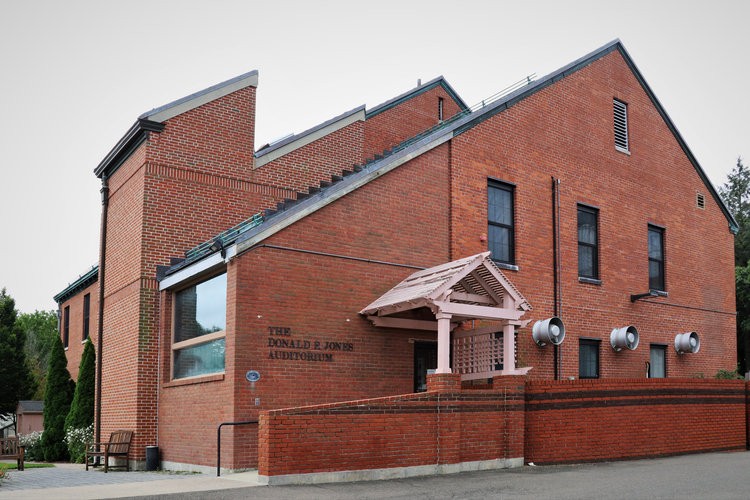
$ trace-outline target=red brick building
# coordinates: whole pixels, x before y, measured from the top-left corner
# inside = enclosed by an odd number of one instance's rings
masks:
[[[142,460],[147,445],[158,445],[166,467],[214,466],[215,450],[206,451],[220,423],[252,420],[270,410],[425,391],[427,369],[459,374],[465,386],[481,386],[497,376],[526,374],[531,380],[707,377],[736,365],[733,233],[738,226],[620,42],[615,41],[551,74],[471,109],[441,76],[374,108],[358,107],[309,130],[254,150],[255,71],[143,114],[95,170],[103,184],[102,253],[96,275],[80,279],[56,297],[63,312],[61,331],[81,330],[74,321],[84,317],[83,297],[90,296],[92,336],[97,346],[100,373],[98,423],[102,437],[118,427],[136,430],[134,460]],[[268,444],[253,425],[226,429],[221,464],[231,469],[264,466]],[[537,332],[550,344],[542,347],[532,339],[532,324],[553,317],[561,318]],[[77,366],[77,351],[69,347],[69,366]]]

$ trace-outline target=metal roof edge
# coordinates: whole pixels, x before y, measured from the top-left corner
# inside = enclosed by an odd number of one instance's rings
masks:
[[[411,89],[387,101],[367,110],[366,115],[368,119],[396,106],[401,103],[429,90],[438,86],[441,86],[459,106],[463,110],[468,109],[468,105],[464,101],[442,75]]]
[[[717,203],[727,219],[730,232],[736,235],[739,230],[739,225],[725,203],[701,166],[665,109],[662,105],[623,45],[618,40],[617,49],[650,99],[674,137],[714,199]]]
[[[138,117],[161,123],[173,117],[191,110],[241,89],[252,86],[257,88],[258,82],[258,70],[253,70],[199,91],[143,113]]]
[[[263,157],[281,149],[286,151],[277,155],[271,155],[276,158],[305,145],[319,138],[316,133],[329,128],[324,135],[328,134],[346,126],[355,121],[364,120],[365,116],[364,111],[366,105],[361,105],[304,131],[286,138],[278,142],[261,149],[255,152],[256,159],[263,159],[256,163],[256,168],[273,160],[265,160]]]
[[[90,270],[71,283],[63,290],[54,296],[53,300],[59,304],[63,302],[97,281],[98,279],[98,265],[94,265]]]
[[[164,129],[164,125],[160,123],[151,121],[147,119],[139,118],[133,125],[110,151],[94,170],[95,175],[100,178],[104,175],[110,175],[119,168],[122,164],[146,139],[149,132],[160,132]]]

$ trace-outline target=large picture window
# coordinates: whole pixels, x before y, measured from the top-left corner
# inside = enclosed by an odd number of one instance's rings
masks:
[[[665,285],[664,242],[664,230],[658,227],[649,225],[648,230],[648,246],[649,268],[649,288],[653,290],[666,291]]]
[[[492,259],[499,262],[512,265],[515,259],[514,238],[514,192],[512,186],[495,181],[489,181],[488,188],[488,244]]]
[[[598,214],[596,209],[579,205],[578,210],[577,224],[578,228],[578,263],[579,277],[594,279],[599,279],[598,250]]]
[[[226,292],[227,284],[225,273],[175,293],[174,308],[174,324],[172,349],[173,355],[173,379],[223,372],[225,365]]]

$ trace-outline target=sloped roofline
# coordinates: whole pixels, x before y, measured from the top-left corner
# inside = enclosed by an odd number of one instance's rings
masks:
[[[98,265],[94,265],[90,270],[71,283],[64,289],[53,297],[54,301],[60,304],[78,293],[97,281],[98,277]]]
[[[141,114],[133,125],[110,151],[94,170],[95,175],[100,178],[111,175],[148,137],[148,132],[161,132],[165,126],[164,122],[173,117],[191,110],[236,91],[250,86],[257,87],[258,83],[258,71],[254,70],[212,86]]]
[[[538,80],[532,81],[527,85],[475,111],[467,110],[464,114],[446,122],[404,148],[389,156],[371,161],[359,171],[282,211],[275,214],[268,220],[239,235],[233,246],[232,255],[238,255],[253,248],[267,238],[305,217],[388,172],[459,135],[498,113],[507,109],[537,92],[572,74],[616,50],[620,53],[662,117],[698,174],[726,217],[730,231],[736,234],[739,226],[682,137],[618,38],[611,42]]]
[[[462,111],[467,110],[469,107],[442,75],[441,75],[423,84],[417,86],[385,102],[375,106],[366,112],[366,117],[370,118],[376,115],[394,107],[401,103],[440,85],[459,106]]]

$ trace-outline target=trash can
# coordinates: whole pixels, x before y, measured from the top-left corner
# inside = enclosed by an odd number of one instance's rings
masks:
[[[158,470],[159,464],[159,450],[158,446],[146,446],[146,471],[154,471]]]

